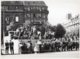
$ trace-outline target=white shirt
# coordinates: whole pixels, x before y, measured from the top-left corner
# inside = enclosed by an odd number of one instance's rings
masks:
[[[6,41],[10,42],[11,38],[10,34],[9,36],[5,36],[4,39],[4,44]]]
[[[27,48],[31,47],[30,46],[30,43],[27,43]]]
[[[37,41],[37,44],[40,44],[38,45],[42,44],[41,41]]]

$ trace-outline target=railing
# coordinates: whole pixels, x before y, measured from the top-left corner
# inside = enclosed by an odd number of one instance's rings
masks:
[[[2,10],[2,12],[25,12],[22,10]]]

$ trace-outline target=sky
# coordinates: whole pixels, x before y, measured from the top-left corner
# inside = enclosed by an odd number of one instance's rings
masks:
[[[49,23],[52,25],[56,25],[60,23],[60,24],[64,24],[69,22],[71,20],[68,20],[67,15],[69,13],[71,13],[73,18],[74,17],[76,16],[74,15],[80,14],[80,0],[45,0],[47,1],[44,0],[48,7],[49,12],[48,19]]]
[[[48,14],[48,21],[51,25],[56,25],[60,23],[60,24],[65,24],[65,23],[68,23],[70,20],[67,19],[67,15],[68,13],[71,13],[73,18],[75,15],[80,14],[80,0],[33,0],[33,1],[44,1],[48,7],[48,10],[49,10],[49,14]],[[16,0],[16,1],[20,1],[20,0]],[[21,1],[24,1],[24,0],[21,0]],[[31,0],[28,0],[28,1],[31,1]],[[10,1],[10,0],[9,0]],[[15,0],[14,1],[15,1]],[[27,0],[26,0],[27,1]]]

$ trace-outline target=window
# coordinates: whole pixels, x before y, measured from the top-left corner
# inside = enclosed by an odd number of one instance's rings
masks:
[[[15,18],[16,23],[17,22],[19,22],[19,17],[17,15]]]
[[[9,22],[9,17],[6,17],[5,20],[8,25],[10,21]]]
[[[41,11],[41,8],[40,7],[36,7],[37,9],[37,10]]]
[[[30,11],[30,8],[28,6],[27,10]]]
[[[27,18],[30,18],[30,14],[26,14]]]
[[[42,18],[46,18],[46,15],[44,14],[42,14]]]
[[[33,14],[31,12],[31,18],[33,18]]]
[[[17,6],[13,9],[19,10],[22,10],[22,6]]]
[[[11,10],[15,10],[15,6],[9,6],[9,8],[7,9]]]
[[[41,17],[41,14],[36,14],[36,17],[39,18]]]
[[[41,11],[41,8],[39,8],[39,11]]]
[[[47,8],[46,7],[42,7],[42,10],[47,10]]]
[[[42,7],[42,11],[43,10],[46,8]]]
[[[31,7],[31,10],[35,10],[37,8],[35,7]]]
[[[2,6],[2,10],[8,10],[8,6]]]
[[[18,9],[17,5],[16,8],[17,9]]]

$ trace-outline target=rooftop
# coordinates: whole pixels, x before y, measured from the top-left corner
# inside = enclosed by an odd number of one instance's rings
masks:
[[[19,5],[32,6],[46,6],[45,2],[43,1],[2,1],[2,3],[1,1],[2,5]]]
[[[4,5],[23,5],[23,2],[19,1],[2,1],[1,4]]]
[[[26,5],[32,6],[36,6],[34,5],[41,6],[45,6],[47,5],[43,2],[45,1],[24,1],[24,5],[25,5],[28,6]]]

